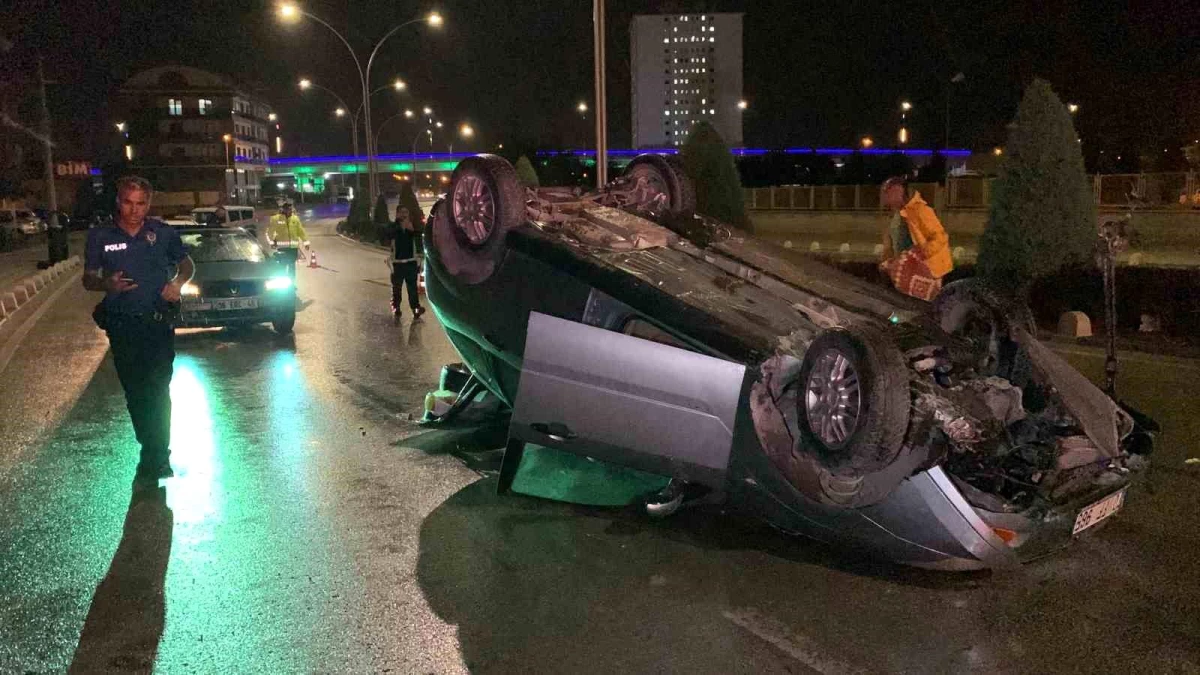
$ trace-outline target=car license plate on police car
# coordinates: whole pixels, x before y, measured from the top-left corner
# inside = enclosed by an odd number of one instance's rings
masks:
[[[1126,489],[1122,489],[1084,508],[1076,518],[1072,534],[1077,534],[1101,522],[1119,511],[1123,506]]]
[[[259,305],[258,298],[254,297],[249,297],[245,298],[229,298],[213,299],[204,301],[186,309],[194,311],[204,311],[209,310],[222,311],[233,310],[256,309]]]

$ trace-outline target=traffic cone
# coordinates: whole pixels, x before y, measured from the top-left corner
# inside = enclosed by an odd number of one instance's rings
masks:
[[[417,286],[419,295],[423,295],[426,293],[425,282],[425,276],[423,271],[419,273]]]
[[[309,257],[309,261],[308,268],[319,268],[317,257],[315,250],[310,250]]]

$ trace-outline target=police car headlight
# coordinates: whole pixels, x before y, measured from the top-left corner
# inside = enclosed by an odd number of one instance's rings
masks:
[[[182,296],[200,296],[200,290],[199,286],[189,281],[182,286],[180,292]]]
[[[275,290],[285,290],[291,287],[292,283],[291,277],[283,276],[269,278],[265,283],[265,288],[270,291]]]

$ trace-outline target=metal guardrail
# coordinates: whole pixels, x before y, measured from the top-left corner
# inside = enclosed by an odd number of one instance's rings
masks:
[[[1174,210],[1200,210],[1200,175],[1193,172],[1118,174],[1101,174],[1090,176],[1096,206],[1103,208],[1125,208],[1132,204],[1142,208]],[[746,208],[766,210],[880,210],[878,185],[801,185],[743,189]],[[993,177],[970,176],[947,179],[945,187],[937,183],[911,184],[929,202],[943,208],[966,209],[986,209],[990,205]]]

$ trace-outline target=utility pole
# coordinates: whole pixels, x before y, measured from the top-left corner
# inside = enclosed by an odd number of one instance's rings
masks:
[[[607,124],[605,48],[605,0],[594,0],[594,43],[596,114],[596,167],[597,187],[602,188],[607,182]]]
[[[50,214],[49,228],[55,229],[59,227],[57,211],[58,211],[54,171],[50,113],[48,107],[42,57],[38,55],[38,68],[39,88],[41,101],[42,123],[41,121],[43,140],[45,166],[44,170],[48,207]]]

